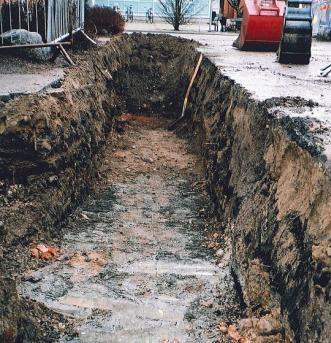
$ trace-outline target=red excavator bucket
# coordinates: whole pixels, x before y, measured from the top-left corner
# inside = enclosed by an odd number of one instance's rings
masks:
[[[243,13],[243,17],[240,34],[238,38],[233,45],[242,50],[276,51],[280,42],[282,36],[283,18],[285,5],[285,1],[271,0],[244,0],[242,9]]]

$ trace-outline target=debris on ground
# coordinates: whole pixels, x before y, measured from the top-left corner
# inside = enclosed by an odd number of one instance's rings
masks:
[[[89,220],[89,218],[85,213],[81,212],[80,214],[81,218],[86,219],[84,220]]]
[[[213,307],[213,302],[210,298],[210,300],[202,300],[200,303],[200,305],[206,308],[210,308]]]
[[[252,343],[256,342],[263,343],[273,342],[275,343],[279,342],[283,342],[281,334],[281,328],[279,324],[279,319],[277,318],[277,314],[273,313],[274,314],[268,314],[260,318],[253,317],[247,318],[242,318],[236,323],[229,324],[223,321],[218,323],[217,328],[221,333],[226,334],[235,342],[244,343]]]
[[[36,247],[30,249],[31,257],[44,260],[52,260],[58,257],[62,252],[60,248],[53,246],[48,245],[43,243],[39,243]]]
[[[237,330],[236,326],[234,325],[229,325],[228,328],[228,334],[233,340],[237,342],[244,343],[243,340],[244,339],[239,333]]]

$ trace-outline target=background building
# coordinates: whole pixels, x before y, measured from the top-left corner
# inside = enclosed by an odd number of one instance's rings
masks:
[[[220,0],[220,8],[223,15],[227,18],[235,18],[236,16],[234,9],[229,4],[227,0]]]
[[[313,33],[314,35],[324,39],[331,40],[331,0],[313,0]]]
[[[90,3],[97,6],[107,6],[111,7],[118,6],[124,15],[126,10],[131,4],[133,11],[135,17],[144,17],[148,9],[152,8],[156,17],[160,15],[159,4],[158,0],[91,0]],[[194,0],[194,8],[195,6],[194,12],[197,13],[194,17],[197,19],[202,18],[209,18],[209,11],[210,9],[209,4],[209,0]]]

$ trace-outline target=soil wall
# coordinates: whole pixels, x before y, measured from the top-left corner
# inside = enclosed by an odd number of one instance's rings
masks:
[[[291,133],[298,123],[289,118],[279,118],[269,113],[268,108],[287,99],[274,99],[268,102],[256,102],[243,88],[224,76],[208,59],[204,60],[191,94],[186,119],[178,129],[191,140],[193,148],[200,152],[205,158],[208,187],[220,219],[221,229],[231,238],[233,271],[243,292],[247,315],[272,317],[278,324],[262,332],[266,342],[280,337],[298,342],[326,342],[330,334],[330,277],[331,183],[330,171],[326,167],[319,149],[310,149]],[[195,43],[166,36],[133,35],[116,37],[106,46],[79,56],[79,66],[68,70],[62,86],[49,94],[25,96],[14,99],[0,106],[0,151],[1,199],[0,215],[1,265],[0,300],[1,304],[0,340],[14,341],[16,337],[23,337],[27,318],[19,309],[24,307],[23,302],[12,290],[15,279],[29,263],[28,245],[33,239],[61,235],[60,228],[70,212],[82,201],[98,178],[98,167],[107,136],[113,130],[115,116],[123,111],[151,113],[156,112],[175,117],[179,114],[183,97],[198,54]]]
[[[44,94],[21,96],[0,104],[0,319],[0,341],[9,342],[26,339],[25,327],[29,327],[35,334],[35,340],[45,342],[37,322],[31,322],[37,317],[20,310],[26,306],[24,299],[20,299],[13,288],[22,271],[30,264],[29,244],[34,240],[46,240],[61,236],[61,227],[66,221],[69,215],[84,199],[97,181],[99,176],[98,168],[108,135],[114,131],[114,118],[127,109],[133,112],[157,112],[170,113],[178,108],[185,89],[183,85],[187,79],[185,71],[185,49],[181,50],[184,46],[195,55],[194,43],[163,36],[159,38],[142,36],[127,37],[123,35],[115,38],[105,47],[76,56],[78,66],[67,70],[66,76],[62,84],[52,91]],[[180,85],[181,89],[174,87]]]
[[[290,99],[274,99],[264,102],[257,102],[241,87],[222,75],[209,61],[205,61],[192,93],[187,122],[189,132],[193,132],[194,137],[199,137],[199,148],[205,158],[208,186],[224,229],[231,237],[233,257],[233,268],[243,291],[244,299],[249,311],[261,315],[268,313],[282,322],[283,338],[298,342],[327,342],[330,335],[330,262],[331,196],[330,170],[324,164],[322,154],[317,154],[318,147],[308,150],[303,141],[308,138],[303,134],[293,138],[293,130],[299,130],[301,123],[288,117],[280,119],[268,113],[268,108],[279,103],[291,103]],[[297,106],[306,102],[302,99],[297,99]]]
[[[25,328],[30,327],[28,331],[35,332],[35,341],[43,341],[37,322],[30,323],[36,316],[21,311],[25,306],[25,301],[17,297],[13,289],[15,282],[20,276],[20,271],[30,263],[28,247],[32,240],[48,240],[60,234],[60,228],[68,216],[85,197],[98,177],[98,161],[106,140],[108,132],[112,128],[114,116],[121,112],[121,101],[107,84],[109,76],[105,71],[108,67],[116,70],[122,59],[121,55],[129,54],[124,48],[119,52],[114,49],[119,42],[115,42],[106,48],[111,59],[105,61],[105,55],[96,52],[93,61],[90,55],[80,56],[80,67],[71,69],[61,86],[49,94],[22,96],[1,105],[0,114],[1,129],[0,142],[1,205],[0,212],[2,223],[0,230],[1,250],[0,273],[1,277],[0,290],[1,313],[0,328],[0,341],[10,342],[25,340]]]

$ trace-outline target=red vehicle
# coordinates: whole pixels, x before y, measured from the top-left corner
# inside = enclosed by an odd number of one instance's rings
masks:
[[[241,30],[238,38],[233,45],[242,50],[246,50],[277,51],[278,59],[279,63],[287,63],[308,64],[311,56],[312,30],[312,0],[287,0],[287,4],[282,0],[244,0],[242,7],[243,16]]]
[[[242,7],[242,11],[243,15],[240,34],[237,41],[235,42],[235,46],[242,50],[271,50],[276,51],[282,36],[283,20],[285,5],[285,1],[281,0],[244,0]]]

